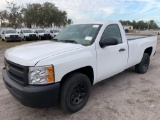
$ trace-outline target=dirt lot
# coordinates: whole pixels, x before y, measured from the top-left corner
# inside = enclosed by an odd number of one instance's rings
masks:
[[[150,68],[146,74],[138,74],[134,72],[134,68],[131,68],[113,77],[99,83],[92,87],[92,92],[89,100],[86,106],[80,111],[74,114],[67,114],[63,112],[60,107],[56,107],[47,109],[35,109],[23,106],[9,94],[8,90],[5,87],[2,80],[1,70],[3,67],[3,55],[6,48],[2,47],[7,46],[9,47],[13,45],[7,45],[3,43],[3,46],[0,41],[0,120],[40,120],[55,120],[59,119],[68,120],[72,119],[73,120],[131,120],[160,120],[160,62],[160,38],[159,36],[157,51],[156,55],[151,60]]]

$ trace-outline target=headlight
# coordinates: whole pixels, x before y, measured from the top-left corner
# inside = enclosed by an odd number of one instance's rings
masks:
[[[54,83],[55,79],[54,78],[54,69],[52,65],[50,66],[36,67],[30,67],[29,70],[29,84],[36,85],[47,84]]]

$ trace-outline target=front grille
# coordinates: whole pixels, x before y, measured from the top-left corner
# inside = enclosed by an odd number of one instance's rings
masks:
[[[18,35],[10,35],[11,38],[18,38]]]
[[[51,35],[49,34],[44,34],[44,36],[48,37],[49,36]]]
[[[31,37],[35,37],[37,35],[33,34],[28,35]]]
[[[27,85],[28,75],[28,67],[19,65],[19,64],[14,63],[5,59],[5,66],[8,76],[14,81],[18,83],[23,85]]]

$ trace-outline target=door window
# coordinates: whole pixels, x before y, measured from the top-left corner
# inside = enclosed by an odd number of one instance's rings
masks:
[[[113,38],[117,39],[119,44],[122,43],[122,39],[120,30],[118,25],[114,24],[107,26],[106,29],[105,29],[101,39],[103,40],[104,39],[109,38]]]

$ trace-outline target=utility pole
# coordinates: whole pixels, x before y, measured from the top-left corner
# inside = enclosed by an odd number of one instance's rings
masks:
[[[0,17],[0,27],[2,27],[2,17]]]
[[[148,23],[148,28],[146,29],[150,30],[149,29],[150,20]]]

